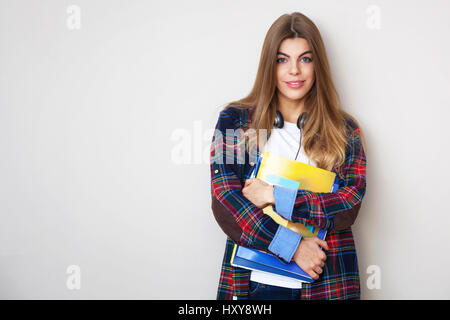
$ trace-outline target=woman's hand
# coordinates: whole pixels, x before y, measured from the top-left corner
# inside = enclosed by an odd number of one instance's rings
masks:
[[[273,190],[274,190],[273,186],[260,179],[256,178],[246,179],[242,192],[245,197],[259,208],[263,208],[271,204],[275,204],[275,200],[273,194]]]
[[[309,275],[316,280],[320,277],[319,276],[323,271],[323,266],[325,265],[326,255],[320,247],[329,250],[327,242],[316,237],[309,237],[307,238],[302,238],[298,247],[294,254],[293,259],[297,264],[301,268]]]

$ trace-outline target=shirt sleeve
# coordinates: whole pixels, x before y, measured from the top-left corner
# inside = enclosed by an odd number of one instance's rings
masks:
[[[275,209],[280,215],[289,220],[295,222],[308,223],[320,228],[333,229],[337,224],[342,229],[351,225],[356,218],[362,200],[365,194],[366,186],[366,159],[360,137],[360,129],[356,128],[351,133],[343,170],[344,179],[337,190],[332,193],[318,193],[305,190],[297,190],[281,187],[274,187]]]
[[[211,143],[210,156],[212,207],[214,216],[222,230],[235,242],[241,245],[271,252],[289,263],[302,238],[299,234],[278,224],[269,216],[264,214],[263,210],[255,205],[242,194],[243,184],[236,173],[241,171],[243,164],[238,164],[238,153],[243,151],[244,146],[240,144],[234,130],[228,130],[235,128],[239,117],[235,112],[225,108],[220,114]]]

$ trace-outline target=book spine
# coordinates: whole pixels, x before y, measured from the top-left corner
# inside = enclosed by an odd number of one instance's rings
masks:
[[[258,156],[257,162],[256,162],[254,170],[252,174],[252,178],[258,177],[257,176],[261,162],[262,158],[262,156],[260,156],[259,158]]]
[[[233,250],[230,263],[233,264],[234,259],[237,249],[238,245],[236,244],[234,244]]]

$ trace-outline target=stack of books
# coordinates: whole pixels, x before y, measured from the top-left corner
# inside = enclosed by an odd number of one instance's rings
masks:
[[[273,185],[278,185],[289,188],[300,189],[316,192],[334,192],[338,187],[338,180],[335,173],[310,165],[273,154],[265,152],[259,160],[251,177],[255,177]],[[296,279],[310,283],[315,281],[293,261],[289,263],[285,263],[273,254],[251,248],[240,246],[235,244],[232,255],[231,262],[233,266],[266,272]],[[326,229],[320,229],[308,224],[294,223],[283,218],[274,211],[271,204],[262,209],[264,213],[268,215],[279,224],[292,230],[300,234],[304,237],[317,237],[324,240],[326,236]]]

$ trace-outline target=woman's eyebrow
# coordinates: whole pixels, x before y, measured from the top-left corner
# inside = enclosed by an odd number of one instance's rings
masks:
[[[311,53],[312,53],[312,51],[308,51],[310,50],[306,51],[299,56],[300,57],[306,54]],[[279,54],[289,57],[291,57],[285,53],[278,51],[277,54]]]

